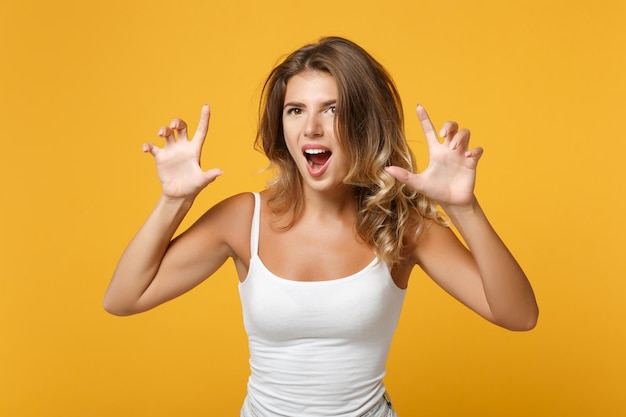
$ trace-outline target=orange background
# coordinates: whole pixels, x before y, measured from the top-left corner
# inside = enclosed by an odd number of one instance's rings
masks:
[[[390,356],[386,381],[400,416],[625,416],[626,332],[624,157],[626,149],[623,127],[626,93],[626,2],[465,0],[293,2],[277,1],[64,1],[4,0],[0,17],[0,114],[2,141],[0,148],[0,416],[184,416],[237,415],[245,393],[248,364],[234,269],[230,263],[193,292],[143,315],[122,319],[105,314],[101,299],[120,253],[159,197],[159,186],[151,158],[140,152],[142,142],[156,139],[157,128],[179,115],[195,126],[202,103],[211,102],[213,114],[202,165],[222,168],[226,173],[198,198],[185,226],[214,203],[235,192],[261,189],[267,177],[257,172],[266,166],[264,158],[253,150],[257,102],[264,77],[283,54],[325,35],[343,35],[356,41],[378,58],[394,76],[405,103],[408,135],[423,168],[427,149],[412,109],[423,102],[437,125],[450,118],[472,129],[472,143],[486,148],[479,167],[478,196],[492,221],[527,272],[535,288],[541,308],[540,325],[530,333],[510,333],[485,322],[454,301],[417,271],[414,275]]]

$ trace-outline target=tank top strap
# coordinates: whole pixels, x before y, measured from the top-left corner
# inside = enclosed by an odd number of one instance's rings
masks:
[[[260,218],[261,200],[259,192],[254,192],[255,203],[252,221],[251,229],[250,242],[251,258],[258,254],[259,233],[260,225]]]

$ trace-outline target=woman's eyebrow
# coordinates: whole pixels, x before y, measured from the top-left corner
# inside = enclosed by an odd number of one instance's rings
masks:
[[[290,107],[305,107],[307,106],[303,103],[295,101],[289,101],[291,102],[286,102],[283,107],[283,108]],[[323,101],[321,104],[322,108],[323,107],[329,106],[337,103],[337,99],[328,99],[330,100]]]
[[[286,102],[283,107],[283,108],[290,107],[306,107],[303,103],[292,101],[288,102]]]

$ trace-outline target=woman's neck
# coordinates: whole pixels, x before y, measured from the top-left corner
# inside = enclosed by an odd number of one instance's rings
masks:
[[[357,206],[353,188],[346,185],[340,189],[319,191],[306,188],[303,191],[303,205],[302,216],[309,218],[325,219],[338,218],[347,218],[354,219],[356,214]]]

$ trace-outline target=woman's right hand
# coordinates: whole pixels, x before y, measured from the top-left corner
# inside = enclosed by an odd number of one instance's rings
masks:
[[[203,144],[207,134],[210,115],[210,110],[208,104],[202,107],[200,120],[195,133],[191,140],[187,140],[187,124],[181,119],[173,119],[169,126],[159,128],[158,136],[166,140],[162,149],[151,143],[145,143],[142,148],[144,152],[152,154],[155,160],[164,198],[176,200],[194,199],[200,191],[222,174],[221,169],[211,169],[207,171],[203,171],[200,166],[200,158]]]

